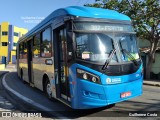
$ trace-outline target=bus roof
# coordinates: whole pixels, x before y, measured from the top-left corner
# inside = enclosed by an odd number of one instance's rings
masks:
[[[83,17],[94,18],[106,19],[117,20],[126,20],[130,21],[131,19],[127,16],[123,14],[117,12],[117,11],[106,9],[90,7],[78,6],[69,6],[71,7],[61,8],[54,11],[40,23],[35,27],[29,31],[26,35],[21,38],[20,40],[30,36],[38,31],[39,31],[39,29],[43,28],[43,26],[53,19],[60,16],[68,16],[66,15],[75,16]]]
[[[127,16],[123,14],[117,12],[117,11],[106,9],[98,8],[90,7],[86,7],[82,6],[84,7],[78,6],[72,6],[70,7],[69,7],[62,9],[63,10],[67,12],[65,13],[70,15],[84,17],[97,18],[108,19],[123,20],[129,20],[131,19]],[[61,9],[58,9],[60,10],[61,10]]]

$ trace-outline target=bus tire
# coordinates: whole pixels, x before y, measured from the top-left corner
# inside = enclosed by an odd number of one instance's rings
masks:
[[[115,106],[117,104],[115,103],[109,105],[111,108]]]
[[[46,96],[50,99],[52,98],[52,94],[51,85],[48,77],[46,78],[45,79],[45,92]]]

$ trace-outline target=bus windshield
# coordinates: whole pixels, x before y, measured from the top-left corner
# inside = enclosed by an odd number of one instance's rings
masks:
[[[107,33],[76,33],[76,54],[77,58],[93,62],[105,62],[108,58],[113,49],[117,49],[116,52],[119,47],[120,52],[119,57],[121,60],[118,62],[123,61],[122,62],[132,61],[133,58],[132,58],[122,51],[125,50],[135,58],[133,59],[139,59],[138,51],[136,43],[136,39],[135,35],[131,34],[125,34],[113,33],[115,34]],[[110,63],[117,63],[118,61],[118,57],[115,55],[114,55]],[[113,53],[115,54],[117,53]],[[116,44],[117,43],[119,44]]]
[[[140,58],[139,57],[136,41],[136,36],[132,33],[134,32],[132,26],[129,24],[106,23],[102,22],[103,23],[93,22],[75,22],[74,25],[74,30],[79,32],[75,32],[76,46],[76,57],[87,61],[95,62],[105,62],[108,58],[111,52],[115,49],[116,49],[116,51],[113,55],[113,57],[110,62],[111,63],[115,63],[132,61]],[[124,51],[125,49],[125,53]],[[118,55],[117,53],[118,51]]]
[[[133,59],[139,59],[139,56],[136,42],[136,38],[134,34],[117,34],[115,37],[116,40],[118,41],[119,45],[122,55],[122,60],[125,61],[131,61]],[[124,50],[128,53],[129,53],[131,57],[128,56],[124,51]]]
[[[110,53],[114,48],[113,40],[112,35],[110,35],[99,33],[77,33],[76,36],[76,52],[77,58],[84,59],[82,60],[95,61],[102,62],[106,60],[106,57],[107,59]],[[117,59],[115,55],[114,56],[111,61],[112,62],[117,62]]]

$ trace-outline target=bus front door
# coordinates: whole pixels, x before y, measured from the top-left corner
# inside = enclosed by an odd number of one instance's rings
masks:
[[[60,29],[56,30],[56,43],[55,48],[56,46],[56,51],[54,52],[55,54],[55,69],[57,69],[57,73],[58,77],[57,76],[58,81],[56,82],[56,86],[57,96],[63,100],[68,101],[70,101],[69,92],[69,85],[68,72],[67,55],[67,44],[66,29],[64,28],[62,29]]]

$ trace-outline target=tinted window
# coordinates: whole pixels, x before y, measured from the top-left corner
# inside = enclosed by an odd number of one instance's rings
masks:
[[[19,34],[20,33],[15,32],[14,31],[14,36],[17,36],[18,38]]]
[[[33,57],[38,58],[36,57],[40,57],[40,46],[41,34],[40,33],[38,34],[34,37],[33,48]]]
[[[23,57],[23,44],[21,42],[19,45],[19,58],[22,59]]]
[[[7,46],[9,44],[6,42],[2,42],[2,46]]]
[[[27,59],[27,43],[25,41],[23,45],[24,47],[22,48],[24,48],[22,52],[23,54],[23,59]]]
[[[2,32],[2,36],[8,35],[8,32],[4,31]]]
[[[52,48],[51,41],[51,28],[50,28],[46,29],[46,30],[42,32],[42,38],[41,51],[41,56],[44,57],[51,57],[51,52]]]
[[[27,45],[25,41],[24,43],[20,43],[19,46],[19,55],[20,59],[27,59]]]
[[[13,46],[17,46],[17,43],[13,43]]]

